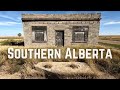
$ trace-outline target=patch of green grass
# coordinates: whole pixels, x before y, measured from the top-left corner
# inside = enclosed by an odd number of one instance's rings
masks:
[[[9,39],[7,40],[1,41],[0,44],[3,45],[11,45],[12,43],[11,42],[15,41],[11,39]]]
[[[100,45],[104,45],[109,46],[120,49],[120,45],[116,44],[111,44],[107,43],[99,42]]]
[[[8,40],[1,41],[0,44],[3,45],[9,45],[18,44],[24,42],[23,40],[18,40],[10,39],[6,39]]]

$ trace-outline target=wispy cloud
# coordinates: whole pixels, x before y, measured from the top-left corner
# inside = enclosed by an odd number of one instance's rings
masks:
[[[20,22],[21,18],[21,17],[17,17],[17,18]]]
[[[109,21],[111,22],[107,22],[102,25],[111,25],[116,24],[120,24],[120,21]]]
[[[8,19],[15,21],[20,21],[20,17],[15,18],[14,16],[14,18],[6,15],[0,15],[0,17]]]
[[[9,22],[3,21],[5,22],[0,22],[0,26],[12,26],[15,25],[20,24],[22,23],[14,22]]]

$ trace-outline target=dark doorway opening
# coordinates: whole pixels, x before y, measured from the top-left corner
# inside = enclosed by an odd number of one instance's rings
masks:
[[[64,31],[62,30],[56,30],[56,34],[55,32],[56,36],[55,34],[55,40],[56,46],[64,46]]]

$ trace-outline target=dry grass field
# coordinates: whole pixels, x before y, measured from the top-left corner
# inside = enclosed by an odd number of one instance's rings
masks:
[[[102,45],[109,46],[113,48],[120,49],[120,35],[111,35],[107,36],[99,36],[99,44]]]
[[[120,35],[104,35],[102,36],[103,35],[99,36],[100,41],[101,40],[105,40],[116,41],[120,41]]]
[[[82,62],[79,60],[65,60],[63,59],[59,60],[55,59],[51,60],[43,60],[45,61],[38,59],[39,60],[29,59],[24,60],[22,59],[17,60],[15,59],[8,59],[7,54],[7,49],[8,47],[19,48],[26,48],[23,46],[3,45],[2,44],[2,43],[6,44],[6,40],[13,39],[16,41],[23,40],[23,37],[0,37],[0,75],[0,79],[11,79],[9,78],[16,79],[20,79],[33,78],[46,79],[50,78],[54,79],[55,76],[58,79],[66,78],[68,79],[72,78],[81,79],[110,79],[110,78],[112,79],[117,78],[115,79],[120,79],[120,44],[118,43],[114,43],[114,41],[120,42],[120,36],[100,36],[100,38],[99,45],[93,46],[90,45],[84,46],[70,47],[73,48],[78,49],[82,47],[85,48],[106,48],[104,49],[110,48],[112,51],[113,59],[109,60],[91,60],[93,59],[87,60],[83,60]],[[69,73],[71,72],[71,74],[72,75],[63,73],[61,74],[57,74],[60,72],[67,72],[64,70],[68,69]],[[87,70],[89,70],[90,73],[84,73],[83,67],[87,67],[86,70],[88,72]],[[68,47],[63,47],[61,48],[63,52]],[[56,48],[54,47],[45,47],[48,48]],[[110,41],[108,42],[104,42],[104,40]],[[58,64],[60,65],[56,64],[56,63],[60,63]],[[73,73],[72,72],[75,72],[75,74]],[[26,47],[29,48],[31,47]],[[57,62],[55,63],[52,62]],[[77,62],[79,63],[74,63]],[[8,42],[7,44],[9,44]],[[70,62],[68,63],[66,62]],[[70,63],[71,62],[71,65]],[[58,69],[55,69],[56,68]],[[55,73],[56,72],[58,73]],[[77,72],[79,73],[76,73]]]
[[[1,41],[3,39],[23,39],[23,37],[13,36],[0,36]]]

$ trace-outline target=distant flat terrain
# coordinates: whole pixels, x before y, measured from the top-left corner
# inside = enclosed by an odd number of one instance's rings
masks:
[[[120,35],[106,35],[102,36],[99,36],[99,44],[102,45],[113,47],[119,49],[120,49]]]
[[[23,40],[23,37],[13,36],[0,36],[0,41],[2,41],[10,39],[19,40]]]
[[[99,42],[107,43],[112,44],[116,44],[120,45],[120,41],[107,40],[99,40]]]
[[[20,37],[16,36],[0,36],[0,39],[23,39],[23,37],[21,35]]]
[[[105,40],[116,41],[120,41],[120,35],[101,35],[100,37],[99,35],[99,40]]]

